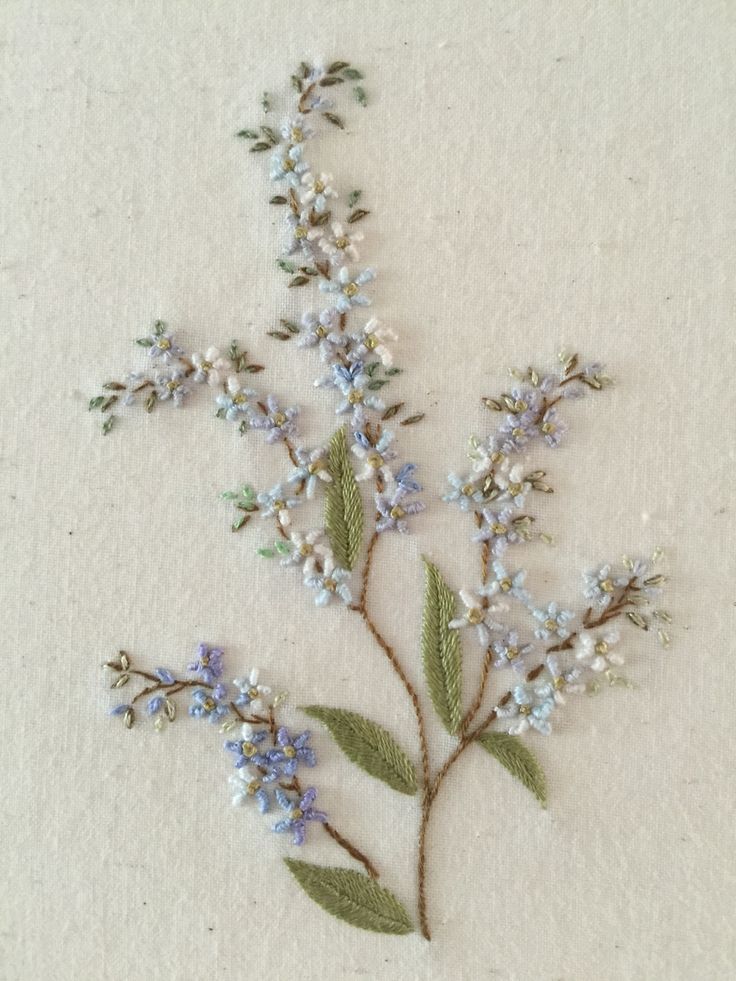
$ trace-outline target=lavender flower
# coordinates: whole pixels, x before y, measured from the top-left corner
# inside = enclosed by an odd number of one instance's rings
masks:
[[[150,344],[147,344],[150,358],[161,358],[166,361],[183,356],[184,352],[174,341],[174,337],[173,333],[166,331],[162,324],[159,323],[149,337]]]
[[[349,270],[345,265],[339,271],[337,281],[322,281],[319,288],[324,292],[337,294],[334,307],[341,313],[346,312],[356,306],[366,306],[370,304],[369,298],[360,292],[360,288],[375,279],[375,271],[369,268],[363,270],[356,277],[351,278]]]
[[[314,751],[308,744],[311,735],[308,730],[296,737],[291,736],[286,727],[280,727],[276,736],[279,748],[270,750],[268,754],[269,762],[277,768],[281,774],[294,777],[300,764],[310,767],[316,766],[316,755]]]
[[[472,539],[477,542],[485,541],[489,543],[493,555],[500,556],[506,550],[508,546],[522,541],[522,537],[516,529],[513,518],[513,513],[509,508],[497,513],[486,508],[482,511],[483,521],[480,530]]]
[[[308,211],[302,211],[299,215],[289,214],[286,219],[286,224],[290,234],[289,242],[285,250],[287,255],[291,255],[300,250],[306,256],[310,258],[314,255],[314,248],[312,243],[315,237],[310,223]]]
[[[388,486],[386,491],[375,495],[376,506],[381,517],[376,524],[376,531],[381,532],[393,530],[403,534],[408,531],[407,517],[413,516],[424,511],[427,506],[419,500],[406,501],[407,492],[403,487],[392,482]]]
[[[297,407],[281,408],[275,395],[268,395],[265,400],[267,414],[254,417],[251,422],[252,429],[263,429],[267,431],[266,442],[273,443],[284,440],[296,432],[296,419],[300,411]]]
[[[550,602],[546,608],[534,609],[531,614],[541,624],[535,631],[535,635],[541,639],[548,640],[552,638],[557,638],[563,640],[570,636],[568,625],[574,618],[574,614],[570,611],[561,609],[556,602]]]
[[[315,821],[327,823],[327,815],[312,807],[317,795],[315,788],[307,788],[300,800],[289,797],[283,790],[276,788],[275,795],[279,804],[288,815],[285,819],[280,820],[272,827],[276,833],[289,832],[293,833],[293,844],[300,846],[305,841],[308,822]]]
[[[544,414],[539,428],[545,440],[550,447],[555,448],[557,447],[567,431],[567,426],[559,417],[556,408],[549,408]]]
[[[201,680],[207,684],[211,684],[223,675],[223,667],[222,660],[224,653],[223,649],[212,647],[203,642],[199,644],[196,659],[187,666],[187,670],[198,674]]]
[[[193,717],[207,719],[214,724],[229,713],[229,706],[226,700],[227,690],[224,685],[218,684],[213,690],[197,689],[193,692],[192,701],[189,707],[189,714]]]
[[[522,463],[512,465],[507,458],[494,475],[494,482],[501,492],[499,498],[501,502],[509,501],[519,508],[523,507],[526,496],[531,489],[531,484],[523,479],[524,468]]]
[[[251,724],[244,723],[241,728],[241,738],[237,740],[228,740],[224,742],[225,749],[235,755],[234,766],[239,769],[250,764],[267,769],[269,769],[268,782],[272,781],[276,775],[269,766],[268,752],[259,751],[259,747],[266,739],[268,730],[255,730]]]
[[[337,315],[334,309],[324,309],[317,318],[313,312],[306,312],[301,319],[302,333],[297,343],[297,347],[311,347],[318,346],[323,361],[333,361],[338,351],[346,346],[348,337],[337,330]]]
[[[316,489],[320,482],[331,483],[332,477],[329,471],[328,456],[328,451],[326,447],[319,447],[311,451],[303,448],[296,448],[295,455],[298,465],[287,480],[290,484],[304,481],[306,497],[311,500],[314,496]]]
[[[189,387],[187,383],[187,377],[184,369],[178,366],[173,366],[156,374],[155,383],[155,391],[159,400],[164,401],[171,399],[175,405],[180,406],[185,396],[189,394]]]
[[[493,649],[496,656],[493,662],[494,667],[501,668],[511,666],[516,670],[522,672],[526,670],[526,660],[534,653],[533,644],[521,644],[517,632],[512,630],[507,633],[503,638],[493,642]]]

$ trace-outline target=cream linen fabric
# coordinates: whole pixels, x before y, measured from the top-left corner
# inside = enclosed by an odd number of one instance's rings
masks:
[[[734,62],[736,10],[731,2],[504,0],[233,2],[3,1],[2,369],[3,664],[0,757],[4,777],[0,973],[3,981],[191,981],[264,977],[545,981],[712,981],[736,976],[733,930],[734,342]],[[552,738],[533,740],[550,779],[547,813],[488,759],[472,752],[447,782],[431,828],[430,904],[435,940],[383,937],[354,930],[328,917],[300,892],[279,862],[289,845],[264,829],[257,815],[230,808],[218,733],[186,720],[164,736],[109,719],[100,663],[123,646],[146,664],[181,665],[201,638],[224,644],[237,668],[256,663],[299,704],[318,701],[354,708],[387,723],[417,752],[411,714],[384,658],[348,614],[315,611],[295,580],[253,556],[260,528],[234,537],[217,493],[248,477],[263,486],[280,471],[281,455],[213,420],[205,399],[183,411],[129,412],[106,440],[85,404],[100,382],[137,363],[132,342],[156,316],[168,320],[191,347],[238,337],[269,369],[259,380],[305,404],[305,430],[312,439],[329,431],[328,399],[314,400],[315,360],[263,336],[281,314],[299,311],[273,264],[279,240],[263,159],[248,153],[233,131],[257,121],[260,92],[283,93],[294,63],[319,54],[349,58],[365,70],[370,109],[345,104],[348,132],[326,134],[317,154],[345,190],[362,186],[370,210],[365,255],[379,271],[374,311],[400,332],[398,394],[428,418],[400,436],[405,453],[420,464],[431,507],[411,539],[381,542],[374,594],[377,618],[416,678],[422,551],[434,557],[455,585],[474,584],[468,521],[436,501],[447,469],[462,466],[466,435],[489,424],[478,398],[503,386],[505,366],[550,360],[563,343],[607,363],[618,387],[567,411],[572,430],[564,449],[538,456],[558,493],[538,503],[542,525],[557,535],[557,549],[530,549],[531,580],[541,597],[574,600],[581,566],[661,543],[673,578],[665,603],[677,618],[671,652],[644,635],[631,636],[630,672],[638,688],[572,702]],[[353,768],[320,732],[315,780],[336,824],[365,848],[413,913],[416,807]],[[305,857],[339,864],[343,854],[317,834]],[[449,744],[431,721],[435,758]],[[471,677],[479,656],[468,644],[465,663]]]

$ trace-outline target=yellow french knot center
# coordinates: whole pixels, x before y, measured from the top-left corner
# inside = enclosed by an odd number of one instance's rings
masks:
[[[282,169],[287,172],[290,172],[294,170],[294,163],[290,157],[286,157],[282,164]]]
[[[468,483],[461,487],[461,491],[463,495],[469,497],[473,495],[475,489],[473,485]]]
[[[508,647],[506,651],[506,656],[507,660],[511,661],[515,659],[519,656],[519,651],[517,647]]]
[[[261,788],[261,785],[259,781],[253,780],[248,786],[247,791],[248,795],[254,796]]]
[[[296,225],[294,233],[294,237],[299,240],[304,238],[308,235],[308,230],[306,226],[300,225]]]
[[[337,587],[337,582],[333,578],[329,577],[324,580],[324,588],[331,592],[335,592]]]
[[[291,131],[291,138],[292,142],[298,143],[303,141],[303,130],[299,127],[293,127]]]
[[[595,645],[594,651],[599,655],[604,655],[608,653],[609,647],[607,642],[603,640],[599,640]]]
[[[285,415],[281,412],[277,412],[272,416],[272,420],[275,426],[279,427],[283,426],[287,419]]]
[[[320,180],[316,180],[314,184],[314,189],[316,193],[321,193],[325,191],[325,186],[324,182]]]
[[[314,550],[312,545],[306,542],[299,547],[299,554],[304,557],[306,557],[312,554]]]
[[[383,463],[383,459],[380,453],[376,452],[370,452],[366,458],[367,462],[371,468],[376,469],[380,468]]]
[[[338,237],[335,242],[337,248],[342,249],[347,248],[351,241],[346,237]]]
[[[256,699],[259,694],[258,687],[250,687],[247,692],[248,697],[252,700]]]
[[[353,389],[349,394],[347,398],[348,402],[354,405],[362,402],[364,397],[364,392],[360,389]]]
[[[315,333],[318,338],[324,339],[327,335],[327,331],[324,326],[320,325],[315,329]]]
[[[283,748],[284,755],[288,758],[291,759],[295,757],[297,752],[295,748],[290,745],[288,745]]]
[[[241,751],[243,756],[247,757],[251,757],[255,754],[256,750],[256,746],[252,742],[248,741],[243,741],[241,745]]]
[[[519,714],[524,715],[529,715],[531,712],[531,707],[527,705],[519,705]]]
[[[549,618],[544,621],[544,626],[547,630],[552,631],[556,631],[558,624],[553,618]]]
[[[468,610],[466,616],[469,623],[476,625],[481,623],[484,618],[484,613],[482,609],[478,607],[473,607]]]
[[[607,578],[600,583],[600,588],[605,592],[609,593],[613,592],[614,588],[614,584],[613,584],[612,580]]]
[[[278,511],[284,509],[286,506],[285,502],[281,499],[276,499],[273,503],[273,508]]]
[[[495,535],[505,535],[508,530],[506,526],[499,522],[495,522],[491,527],[491,528]]]
[[[499,587],[503,592],[507,592],[511,589],[513,584],[511,580],[507,578],[499,580]]]
[[[291,820],[296,821],[302,819],[304,815],[302,809],[297,807],[292,810],[289,815]]]
[[[395,520],[402,518],[405,514],[405,510],[399,505],[395,505],[390,512],[390,517]]]
[[[349,282],[344,286],[343,292],[347,297],[351,298],[358,293],[358,288],[357,284],[353,282]]]

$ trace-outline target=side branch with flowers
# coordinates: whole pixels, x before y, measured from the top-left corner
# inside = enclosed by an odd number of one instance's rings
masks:
[[[259,395],[245,379],[262,371],[234,341],[227,350],[187,354],[162,321],[136,343],[148,351],[148,368],[107,383],[89,405],[103,414],[103,434],[110,432],[117,407],[141,401],[149,413],[161,403],[184,405],[198,384],[214,390],[217,417],[235,424],[242,436],[260,430],[268,443],[284,446],[287,469],[277,485],[260,491],[249,483],[222,496],[234,506],[233,531],[239,532],[257,515],[274,529],[271,540],[257,549],[261,556],[298,570],[317,607],[336,604],[359,618],[396,676],[415,713],[419,766],[384,725],[336,706],[310,705],[301,710],[324,726],[350,761],[404,796],[418,796],[417,915],[421,935],[431,938],[426,881],[432,810],[448,773],[475,743],[546,805],[546,782],[541,765],[520,737],[527,733],[548,734],[568,695],[629,683],[621,673],[621,624],[656,632],[663,647],[669,644],[667,612],[651,606],[665,579],[640,558],[605,564],[583,576],[583,610],[533,599],[524,567],[509,558],[535,542],[551,543],[550,535],[536,530],[535,495],[552,492],[546,473],[529,462],[529,452],[540,443],[554,449],[567,433],[561,407],[609,384],[602,368],[563,353],[557,370],[514,372],[510,391],[482,401],[500,420],[485,437],[470,437],[470,473],[450,475],[445,500],[471,516],[471,532],[479,554],[471,588],[460,589],[461,612],[437,565],[427,560],[421,647],[428,701],[455,744],[445,760],[434,761],[428,749],[426,702],[408,677],[405,655],[379,630],[371,611],[372,573],[384,533],[407,534],[413,519],[425,509],[415,465],[399,458],[395,428],[418,424],[424,415],[384,396],[400,371],[393,363],[394,332],[361,312],[370,304],[374,269],[357,265],[363,236],[355,227],[369,216],[360,191],[349,192],[342,220],[336,212],[344,192],[307,157],[322,122],[344,130],[330,95],[349,87],[358,105],[368,104],[360,71],[340,60],[325,67],[302,63],[292,78],[295,104],[279,128],[270,127],[271,97],[263,95],[264,123],[238,133],[255,154],[270,152],[271,204],[285,210],[286,245],[277,260],[289,290],[308,292],[312,302],[299,319],[284,318],[267,333],[275,340],[318,352],[324,368],[314,385],[334,392],[339,426],[328,440],[315,446],[303,444],[298,431],[299,408],[270,393]],[[231,780],[234,804],[254,801],[261,814],[278,813],[273,831],[289,834],[295,846],[304,846],[311,825],[319,825],[361,868],[324,867],[289,857],[287,865],[305,892],[330,913],[360,928],[400,935],[414,931],[412,918],[393,893],[377,882],[380,869],[315,807],[317,790],[302,785],[303,771],[317,764],[308,729],[296,734],[278,718],[284,701],[260,683],[257,669],[226,683],[222,650],[202,643],[183,678],[164,668],[140,671],[123,651],[108,664],[114,690],[138,682],[136,695],[111,710],[129,727],[146,714],[160,730],[177,718],[176,696],[190,694],[189,714],[219,726],[235,770]],[[462,637],[469,632],[478,645],[477,667],[463,652]],[[323,521],[295,524],[298,514],[308,515],[322,497]],[[468,667],[478,675],[474,686],[467,686]]]

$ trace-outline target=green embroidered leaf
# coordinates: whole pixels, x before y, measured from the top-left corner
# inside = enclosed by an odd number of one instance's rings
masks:
[[[318,866],[294,859],[286,858],[285,863],[307,895],[330,914],[356,927],[380,933],[403,935],[413,932],[414,927],[406,910],[394,895],[363,874],[344,868]]]
[[[400,793],[412,795],[417,791],[416,773],[412,762],[387,730],[358,714],[350,711],[313,705],[302,708],[306,714],[322,722],[327,728],[339,746],[350,760],[374,777],[381,780]]]
[[[345,431],[341,428],[334,433],[329,444],[328,466],[332,481],[326,485],[325,512],[325,524],[337,565],[349,570],[353,568],[359,552],[363,535],[364,517],[362,501],[349,457]]]
[[[425,559],[426,581],[422,628],[422,652],[425,676],[432,703],[449,733],[455,733],[460,725],[462,716],[461,697],[461,656],[458,632],[448,628],[455,612],[455,599],[434,564]]]
[[[487,752],[495,758],[514,776],[546,807],[546,781],[544,773],[537,759],[518,737],[503,733],[492,733],[488,732],[478,736],[477,741]]]

